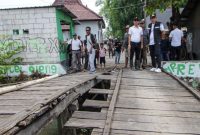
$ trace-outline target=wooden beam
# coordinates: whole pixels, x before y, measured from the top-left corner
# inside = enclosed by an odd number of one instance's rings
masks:
[[[113,92],[113,90],[107,89],[92,89],[88,92],[91,94],[112,94]]]
[[[98,108],[105,108],[109,107],[109,102],[107,101],[93,100],[87,100],[83,103],[83,107],[87,107]]]
[[[108,109],[107,118],[105,123],[104,132],[103,130],[103,135],[108,135],[110,134],[110,130],[112,122],[114,110],[116,103],[118,95],[121,82],[122,74],[123,71],[121,69],[117,78],[117,82],[116,85],[111,101]]]

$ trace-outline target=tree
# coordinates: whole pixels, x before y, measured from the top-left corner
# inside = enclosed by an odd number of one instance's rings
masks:
[[[130,25],[134,24],[133,23],[133,18],[137,16],[138,17],[141,19],[142,19],[143,3],[139,0],[107,0],[101,1],[103,0],[98,0],[96,4],[97,5],[102,5],[102,7],[100,13],[102,15],[105,17],[108,23],[109,30],[111,35],[110,36],[116,37],[120,37],[120,39],[123,35],[125,26],[129,24]]]
[[[184,6],[188,0],[146,0],[146,6],[145,10],[148,15],[150,15],[154,13],[156,9],[159,9],[160,11],[164,11],[168,8],[171,7],[172,9],[172,7],[176,9]]]

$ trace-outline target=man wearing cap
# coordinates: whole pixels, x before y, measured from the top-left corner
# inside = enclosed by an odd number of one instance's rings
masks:
[[[128,44],[129,40],[129,34],[128,33],[129,29],[129,25],[127,25],[126,28],[126,33],[124,34],[123,47],[123,51],[125,51],[125,67],[126,69],[128,65],[128,61],[130,54],[129,53],[128,46],[129,42]]]
[[[171,31],[171,32],[169,36],[171,43],[171,52],[172,60],[176,60],[179,61],[180,59],[181,43],[182,40],[184,35],[183,36],[183,32],[178,28],[176,23],[173,23],[173,29],[175,30]]]
[[[73,67],[74,73],[76,71],[80,71],[81,69],[81,45],[82,45],[81,41],[77,38],[77,34],[74,34],[73,37],[72,42],[71,40],[72,54]]]
[[[139,19],[136,17],[135,17],[133,22],[134,24],[133,26],[129,28],[129,40],[130,56],[130,67],[133,71],[133,58],[135,52],[135,70],[139,70],[140,68],[140,52],[142,47],[143,49],[143,31],[141,27],[139,25]]]
[[[157,21],[156,15],[152,15],[151,18],[151,22],[153,22],[148,25],[150,40],[149,46],[150,52],[152,63],[153,69],[152,67],[150,71],[159,73],[160,71],[161,73],[161,37],[164,31],[164,25],[160,22]]]
[[[140,23],[141,28],[142,26],[143,32],[143,47],[141,51],[141,60],[142,68],[145,69],[147,65],[147,55],[149,40],[149,33],[147,29],[145,27],[145,21],[143,18]]]
[[[90,73],[95,73],[96,71],[94,63],[95,59],[95,49],[94,49],[96,42],[95,36],[92,34],[91,33],[91,27],[86,27],[86,33],[85,40],[86,38],[85,43],[87,49],[88,55],[87,61],[88,59],[89,69]]]

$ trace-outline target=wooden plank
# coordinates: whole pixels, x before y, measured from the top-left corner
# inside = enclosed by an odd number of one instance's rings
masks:
[[[195,125],[199,125],[200,127],[200,119],[194,118],[187,118],[175,117],[159,116],[142,115],[125,114],[119,113],[115,113],[114,116],[113,120],[116,121],[132,122],[147,123],[165,124],[171,124],[176,125],[177,128],[179,124],[184,124],[188,125],[192,124]]]
[[[121,83],[121,79],[123,71],[124,70],[120,70],[119,74],[117,78],[117,81],[113,95],[108,109],[107,118],[105,123],[104,132],[103,130],[103,135],[108,135],[110,134],[110,130],[112,122],[114,110],[116,104],[117,98],[119,92],[119,88]]]
[[[156,110],[152,110],[136,109],[130,109],[120,108],[116,108],[115,110],[115,114],[123,114],[127,115],[125,114],[134,115],[141,115],[154,116],[169,117],[173,117],[188,118],[193,118],[200,119],[200,112],[188,112],[172,111],[166,111]]]
[[[5,114],[10,114],[8,115],[12,114],[15,114],[20,112],[21,111],[29,108],[29,106],[21,105],[11,105],[9,106],[0,106],[0,115]]]
[[[190,105],[195,104],[199,104],[199,101],[193,98],[176,98],[172,97],[168,98],[155,98],[157,99],[153,98],[136,98],[130,97],[132,98],[122,97],[121,96],[117,98],[119,99],[117,100],[125,100],[133,102],[141,101],[142,103],[142,101],[146,102],[150,101],[151,102],[160,102],[169,103],[167,102],[172,103],[179,103],[192,104]]]
[[[152,94],[151,95],[145,94],[139,93],[141,94],[130,95],[132,94],[120,94],[120,97],[129,98],[144,98],[149,99],[147,98],[152,99],[161,99],[176,98],[180,98],[181,100],[181,97],[184,101],[184,98],[193,98],[192,94],[191,96],[168,96],[160,95],[160,96]]]
[[[193,96],[192,94],[186,91],[184,92],[175,92],[171,91],[173,92],[167,91],[142,91],[144,90],[139,91],[133,90],[134,91],[126,90],[121,90],[119,94],[123,94],[134,95],[147,95],[152,96],[150,95],[159,96],[177,96],[181,97],[180,96],[184,97],[187,96],[187,97],[189,96]]]
[[[106,118],[106,113],[99,112],[95,112],[81,111],[75,111],[72,116],[72,118],[87,119],[101,120],[105,120]]]
[[[148,104],[141,102],[137,103],[133,102],[132,103],[128,102],[118,102],[116,105],[116,107],[121,108],[137,109],[144,109],[153,110],[174,111],[179,111],[183,112],[181,111],[194,112],[200,112],[200,105],[196,105],[196,104],[191,106],[191,105],[174,104],[170,104],[156,103],[156,102],[152,104]]]
[[[123,130],[111,130],[111,134],[109,135],[193,135],[195,134],[179,134],[175,133],[175,134],[174,133],[160,132],[151,132],[137,131]],[[94,132],[99,133],[101,132],[96,132],[96,131]]]
[[[166,90],[180,91],[178,90],[182,91],[185,91],[185,88],[181,87],[175,87],[177,88],[169,87],[158,86],[152,87],[154,86],[141,86],[143,85],[139,86],[130,86],[122,85],[121,84],[120,89],[131,90],[148,90],[146,91],[153,90],[157,90],[157,89],[165,91]]]
[[[83,103],[83,107],[87,107],[100,108],[105,108],[109,107],[109,102],[107,101],[93,100],[87,100]]]
[[[112,94],[113,92],[113,90],[107,89],[92,89],[88,92],[91,94]]]
[[[36,100],[11,100],[5,99],[7,100],[3,99],[5,100],[0,99],[0,106],[9,106],[22,105],[26,106],[34,104],[36,102],[38,101]]]
[[[83,119],[71,118],[64,126],[64,127],[69,128],[89,128],[87,129],[92,128],[104,128],[105,120],[99,120],[87,119]]]
[[[199,134],[200,132],[200,130],[199,125],[180,124],[178,126],[173,124],[164,124],[148,123],[129,122],[115,121],[113,121],[112,125],[112,129],[119,130],[139,131],[148,132],[156,132],[160,133],[161,132],[179,134]]]

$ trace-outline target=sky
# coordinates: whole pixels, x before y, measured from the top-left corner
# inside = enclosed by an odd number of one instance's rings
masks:
[[[55,1],[53,0],[0,0],[0,8],[12,8],[23,7],[38,6],[45,6],[50,5]],[[95,4],[96,0],[82,0],[83,4],[88,6],[91,9],[97,13],[99,13],[99,8],[95,6]]]

